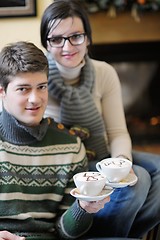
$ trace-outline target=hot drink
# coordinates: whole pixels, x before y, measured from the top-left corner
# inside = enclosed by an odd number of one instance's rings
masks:
[[[87,181],[96,181],[102,179],[104,179],[104,176],[98,172],[85,172],[85,173],[78,175],[77,178],[78,180]]]
[[[132,166],[132,162],[126,159],[118,158],[106,158],[108,159],[104,159],[96,164],[96,167],[99,172],[105,174],[109,182],[119,182],[123,179],[128,175],[130,171]]]
[[[83,173],[78,173],[73,177],[75,184],[78,189],[80,193],[80,194],[90,196],[95,196],[99,194],[101,192],[105,185],[107,178],[106,180],[106,176],[98,172],[81,172]]]

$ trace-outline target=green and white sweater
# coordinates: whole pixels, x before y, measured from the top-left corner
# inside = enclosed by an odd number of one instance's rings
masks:
[[[0,230],[6,230],[19,235],[26,236],[26,239],[66,239],[74,239],[84,234],[90,227],[92,223],[92,215],[84,211],[70,194],[70,190],[75,187],[73,180],[73,175],[78,172],[87,170],[87,161],[84,147],[79,138],[72,135],[60,124],[55,123],[52,119],[43,119],[39,127],[34,128],[23,126],[12,116],[3,109],[0,118]]]

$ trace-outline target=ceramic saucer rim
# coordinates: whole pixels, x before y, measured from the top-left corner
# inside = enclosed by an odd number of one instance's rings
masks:
[[[107,186],[105,187],[104,188],[98,196],[87,196],[83,195],[76,193],[78,194],[74,194],[74,193],[77,188],[72,189],[70,192],[71,195],[76,198],[80,200],[89,201],[87,202],[94,201],[98,201],[103,199],[108,196],[112,194],[114,190],[112,187],[107,188]],[[104,191],[106,191],[106,193],[101,195],[101,193]]]
[[[122,188],[130,185],[131,186],[135,184],[136,184],[137,180],[138,182],[138,177],[134,174],[133,173],[129,173],[127,177],[125,178],[123,183],[123,180],[119,182],[117,183],[111,183],[107,181],[106,184],[108,186],[110,186],[114,188]],[[126,178],[130,178],[131,180],[130,181],[125,181],[126,180],[128,179]]]

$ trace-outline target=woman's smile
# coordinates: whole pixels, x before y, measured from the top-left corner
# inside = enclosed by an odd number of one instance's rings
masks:
[[[73,52],[75,53],[68,53],[62,54],[62,58],[63,57],[67,59],[71,59],[74,58],[77,54],[77,52]]]

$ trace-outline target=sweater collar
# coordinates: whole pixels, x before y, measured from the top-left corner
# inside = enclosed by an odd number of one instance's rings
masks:
[[[0,115],[0,133],[2,140],[7,141],[12,144],[27,145],[32,144],[38,141],[41,141],[45,135],[47,131],[48,127],[48,122],[46,117],[46,119],[42,119],[41,123],[38,126],[34,127],[28,127],[18,122],[16,118],[15,118],[11,115],[3,108],[3,109]]]
[[[69,82],[75,79],[78,79],[80,75],[82,67],[83,68],[85,64],[85,59],[83,59],[83,60],[78,66],[71,68],[65,67],[57,62],[55,62],[58,69],[62,78],[65,79],[66,83],[67,81]]]

